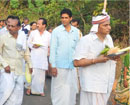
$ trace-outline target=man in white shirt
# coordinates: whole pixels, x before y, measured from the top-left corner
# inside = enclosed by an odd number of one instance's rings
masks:
[[[109,34],[111,29],[110,22],[110,16],[106,14],[105,15],[101,15],[96,17],[94,17],[92,22],[93,26],[91,29],[90,33],[81,39],[76,48],[76,50],[74,58],[74,64],[76,67],[80,67],[79,73],[80,73],[81,92],[80,97],[80,105],[107,105],[107,102],[111,92],[114,80],[115,74],[115,70],[116,64],[114,60],[117,58],[111,58],[106,57],[103,55],[99,56],[101,51],[105,48],[105,45],[109,46],[110,48],[114,47],[113,44],[113,42],[111,37]]]
[[[46,31],[47,22],[46,19],[42,18],[40,18],[37,23],[37,26],[38,30],[35,30],[31,32],[28,40],[28,44],[31,50],[31,55],[33,70],[32,78],[31,93],[33,94],[37,94],[43,96],[45,96],[44,91],[44,87],[43,89],[45,82],[45,71],[48,70],[48,58],[47,60],[48,51],[50,40],[51,35],[50,34],[48,31]],[[30,91],[27,93],[30,94]]]
[[[10,22],[8,24],[8,30],[9,32],[4,34],[0,36],[0,105],[20,105],[22,104],[24,89],[24,83],[23,78],[24,80],[23,64],[23,60],[24,58],[28,65],[29,64],[30,71],[32,71],[31,67],[32,68],[30,60],[30,56],[29,49],[27,46],[26,41],[26,37],[22,38],[24,37],[21,37],[25,35],[21,33],[19,33],[19,28],[20,30],[21,24],[19,18],[16,16],[12,16],[12,18]],[[20,40],[21,38],[23,39],[21,40]]]

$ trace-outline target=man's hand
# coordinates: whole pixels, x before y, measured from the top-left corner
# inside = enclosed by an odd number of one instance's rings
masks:
[[[5,67],[4,69],[6,73],[10,73],[10,66]]]
[[[100,55],[99,57],[95,59],[97,63],[104,63],[109,60],[109,58],[104,56],[105,55]]]
[[[55,77],[56,77],[58,73],[56,68],[51,68],[51,75]]]
[[[34,69],[30,68],[29,69],[30,74],[32,74],[33,70]]]
[[[36,44],[35,45],[34,43],[33,48],[39,48],[40,46]]]
[[[116,56],[114,57],[110,57],[111,60],[115,60],[116,61],[120,60],[120,56]]]

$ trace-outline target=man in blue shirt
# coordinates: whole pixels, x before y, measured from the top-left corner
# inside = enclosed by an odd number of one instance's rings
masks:
[[[71,10],[67,9],[63,9],[60,14],[62,24],[55,28],[52,33],[50,49],[50,60],[52,77],[51,92],[52,104],[55,105],[75,105],[76,99],[76,85],[77,87],[76,80],[76,71],[74,71],[73,60],[73,56],[77,42],[79,41],[79,36],[78,29],[70,25],[70,21],[72,20],[72,14]]]

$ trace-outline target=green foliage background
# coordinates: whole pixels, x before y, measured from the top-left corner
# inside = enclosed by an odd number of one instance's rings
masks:
[[[36,20],[40,17],[43,17],[47,19],[48,21],[48,26],[56,27],[56,26],[60,24],[60,11],[64,8],[69,8],[72,10],[73,14],[73,18],[76,18],[80,20],[80,28],[82,31],[84,35],[88,33],[91,27],[91,23],[92,15],[97,15],[101,12],[103,8],[104,0],[0,0],[0,19],[7,19],[5,18],[9,15],[16,15],[20,17],[21,21],[22,21],[24,17],[28,17],[30,19],[30,23],[32,21],[38,21]],[[111,23],[112,29],[111,34],[116,43],[120,46],[128,46],[129,42],[129,0],[108,0],[107,9],[108,14],[111,16]],[[118,43],[121,42],[123,43],[123,45]]]

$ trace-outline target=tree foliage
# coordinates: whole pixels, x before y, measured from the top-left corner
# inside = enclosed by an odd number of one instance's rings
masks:
[[[0,15],[1,19],[7,19],[5,18],[9,15],[16,15],[20,17],[21,20],[21,22],[24,17],[28,17],[30,19],[30,23],[32,21],[38,21],[36,20],[40,17],[43,17],[47,19],[48,21],[48,25],[51,26],[55,27],[60,24],[60,11],[64,8],[69,8],[72,10],[73,14],[73,18],[76,18],[80,20],[80,28],[84,34],[84,35],[88,33],[91,27],[91,24],[92,16],[100,14],[103,8],[104,0],[1,0],[0,3]],[[108,0],[107,11],[111,17],[111,23],[112,29],[111,33],[114,39],[118,39],[121,40],[125,37],[128,42],[129,30],[128,32],[129,26],[129,0]]]

